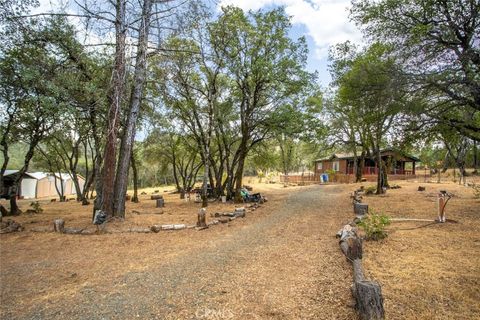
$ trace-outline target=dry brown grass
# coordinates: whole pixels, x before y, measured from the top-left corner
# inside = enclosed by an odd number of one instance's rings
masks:
[[[166,319],[189,319],[193,318],[218,319],[350,319],[354,317],[348,283],[343,280],[350,275],[347,262],[342,258],[333,235],[337,226],[337,219],[346,219],[347,213],[339,217],[335,209],[339,208],[334,201],[325,206],[325,216],[310,199],[318,187],[289,187],[256,184],[254,190],[266,194],[270,201],[254,212],[247,213],[247,217],[201,231],[189,230],[167,231],[156,234],[136,234],[128,233],[84,236],[29,232],[30,227],[50,226],[55,217],[64,217],[67,226],[84,226],[90,224],[91,206],[83,207],[77,203],[43,203],[44,213],[32,216],[24,215],[14,218],[27,226],[27,232],[0,235],[1,299],[0,318],[13,319],[46,318],[113,318],[128,319],[132,317]],[[164,215],[149,214],[133,215],[127,214],[125,225],[136,224],[146,226],[155,223],[194,222],[199,205],[178,200],[178,195],[165,195],[166,206]],[[154,201],[144,199],[139,205],[129,204],[127,209],[142,208],[144,212],[154,212]],[[296,200],[287,206],[288,199],[302,190],[310,190],[307,200]],[[212,204],[207,212],[230,210],[235,205]],[[335,191],[336,196],[346,200],[349,196]],[[30,204],[26,201],[21,203],[22,210]]]
[[[447,190],[455,195],[446,206],[446,218],[455,220],[459,223],[438,224],[416,228],[428,224],[424,222],[394,222],[388,227],[390,235],[386,240],[379,242],[366,242],[365,267],[368,274],[381,283],[385,301],[386,312],[389,319],[469,319],[480,318],[480,200],[475,199],[471,188],[452,183],[400,182],[402,188],[388,191],[387,195],[365,197],[364,201],[373,209],[394,217],[432,219],[437,218],[437,194],[439,190]],[[418,185],[426,186],[426,192],[417,192]]]
[[[50,226],[54,218],[63,217],[68,228],[90,226],[91,206],[83,207],[76,202],[60,203],[42,202],[44,213],[13,218],[26,226],[27,232],[0,235],[0,273],[1,295],[0,318],[11,319],[42,318],[111,318],[126,319],[130,317],[168,319],[354,319],[353,300],[350,293],[351,268],[340,251],[334,233],[354,216],[348,194],[359,185],[338,185],[283,188],[280,184],[257,184],[252,180],[246,182],[268,196],[269,202],[246,217],[202,231],[188,230],[161,232],[157,234],[138,234],[128,233],[84,236],[29,232],[31,228]],[[403,231],[423,224],[421,222],[395,223],[389,226],[390,236],[382,242],[366,242],[364,259],[367,276],[378,280],[383,288],[387,319],[471,319],[480,317],[480,236],[480,201],[473,198],[473,190],[452,183],[438,184],[408,181],[399,183],[403,188],[389,191],[386,196],[374,196],[363,198],[372,208],[395,217],[436,218],[436,193],[443,188],[457,195],[447,205],[447,218],[457,220],[457,224],[450,223]],[[158,188],[165,198],[166,206],[160,216],[150,195],[142,196],[139,204],[128,203],[126,221],[109,227],[120,229],[135,225],[147,227],[153,224],[181,223],[194,224],[200,204],[182,202],[176,194],[163,193],[164,188]],[[208,213],[232,210],[236,205],[215,203],[209,206]],[[416,192],[418,185],[426,185],[426,192]],[[21,201],[21,209],[28,208],[30,201]],[[132,210],[140,211],[141,215],[131,214]]]

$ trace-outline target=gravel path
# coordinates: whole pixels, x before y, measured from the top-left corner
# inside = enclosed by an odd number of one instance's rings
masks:
[[[253,223],[232,230],[221,238],[206,240],[203,246],[194,245],[191,250],[186,250],[164,260],[159,255],[157,264],[145,265],[143,269],[132,272],[126,272],[120,277],[100,285],[84,286],[65,300],[65,305],[59,308],[49,305],[31,307],[22,317],[28,319],[211,319],[354,319],[353,302],[350,295],[351,272],[347,263],[338,250],[338,243],[334,236],[340,225],[348,219],[350,210],[349,201],[341,186],[307,186],[291,194],[278,209],[261,217]]]

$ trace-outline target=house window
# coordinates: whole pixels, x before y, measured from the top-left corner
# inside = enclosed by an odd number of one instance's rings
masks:
[[[332,165],[332,169],[335,171],[339,171],[339,161],[333,161]]]
[[[322,162],[318,162],[317,165],[317,170],[322,170],[323,168],[323,163]]]

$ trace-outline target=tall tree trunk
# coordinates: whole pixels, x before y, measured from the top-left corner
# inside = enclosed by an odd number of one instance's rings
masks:
[[[135,203],[137,203],[139,202],[138,195],[138,174],[137,169],[135,156],[132,150],[131,160],[131,164],[133,176],[133,190],[134,188],[133,195],[131,201]]]
[[[445,173],[448,169],[448,162],[450,154],[450,153],[451,152],[447,151],[444,158],[443,164],[442,173]]]
[[[242,183],[245,159],[246,157],[246,149],[245,151],[246,146],[242,144],[240,147],[241,149],[237,168],[235,176],[235,202],[239,203],[243,201],[242,194],[241,196]]]
[[[205,148],[204,146],[203,155],[204,175],[203,179],[202,190],[202,208],[204,208],[208,206],[208,193],[209,173],[209,164],[208,155],[209,151],[206,146]]]
[[[377,158],[376,164],[378,172],[377,173],[377,187],[376,194],[383,194],[383,169],[382,171],[383,168],[381,156],[381,151],[378,143],[376,150],[376,160]]]
[[[363,172],[365,164],[365,152],[363,149],[362,151],[357,168],[356,173],[356,182],[361,182],[363,176]]]
[[[148,38],[152,5],[152,0],[144,0],[143,3],[137,54],[134,74],[132,94],[130,100],[130,106],[125,129],[122,138],[117,170],[115,182],[113,215],[120,218],[125,218],[125,195],[127,190],[128,178],[128,174],[131,154],[135,136],[135,128],[143,96],[144,86],[146,78]]]
[[[117,147],[117,132],[120,119],[120,112],[124,94],[126,65],[126,56],[125,52],[126,42],[126,0],[117,0],[116,5],[116,18],[115,22],[116,38],[115,61],[111,81],[111,87],[109,97],[110,104],[108,113],[107,136],[107,140],[104,152],[102,176],[96,176],[103,181],[99,184],[100,189],[97,189],[97,196],[94,208],[94,213],[97,208],[101,208],[109,217],[114,215],[114,198],[115,174]]]
[[[478,169],[479,165],[478,160],[478,156],[477,141],[473,141],[473,167],[474,169],[473,173],[476,174],[478,173]]]
[[[9,142],[8,138],[10,137],[10,131],[13,124],[15,113],[16,112],[9,112],[8,115],[8,119],[3,131],[1,135],[0,144],[2,148],[3,159],[4,159],[3,163],[0,169],[0,194],[4,192],[4,184],[3,186],[4,175],[8,165],[9,161],[9,155],[8,151],[9,147]]]
[[[360,182],[357,180],[358,166],[358,157],[357,153],[356,146],[354,146],[354,155],[353,164],[352,173],[355,177],[355,182]],[[346,173],[349,174],[349,172]],[[347,169],[348,171],[348,166]]]
[[[52,171],[54,174],[55,186],[57,193],[59,197],[59,201],[64,203],[66,198],[65,195],[63,183],[63,179],[61,174],[61,170],[59,168],[58,173],[60,177],[61,178],[58,178],[55,174],[53,170]],[[57,182],[59,180],[60,180],[60,187],[58,187]]]
[[[76,193],[76,200],[80,202],[84,202],[84,195],[80,186],[80,184],[77,172],[76,171],[72,171],[72,175],[71,177],[74,184],[75,189]]]
[[[21,214],[17,202],[17,195],[23,176],[28,170],[29,165],[34,153],[34,151],[40,141],[42,136],[38,134],[35,134],[30,142],[29,148],[25,156],[24,160],[24,164],[22,168],[18,171],[18,175],[15,179],[13,184],[12,193],[10,196],[10,215],[16,215]]]

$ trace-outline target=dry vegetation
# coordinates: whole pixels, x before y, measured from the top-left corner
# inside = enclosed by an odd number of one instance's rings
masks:
[[[24,232],[0,235],[1,298],[0,319],[58,318],[124,318],[191,319],[355,319],[350,289],[351,269],[340,250],[334,233],[354,216],[348,194],[359,185],[333,185],[283,188],[280,184],[254,184],[255,191],[263,192],[270,199],[265,205],[241,219],[202,230],[161,231],[157,234],[64,235],[28,231],[34,228],[50,226],[54,218],[63,217],[67,226],[81,227],[90,225],[91,209],[74,202],[58,203],[42,202],[44,213],[14,217],[27,228]],[[436,218],[436,192],[443,188],[455,194],[447,207],[447,218],[458,222],[411,229],[425,224],[420,222],[394,222],[389,227],[389,237],[382,242],[366,242],[364,259],[367,276],[381,282],[388,319],[470,319],[480,317],[480,258],[479,254],[480,200],[474,199],[472,189],[451,183],[438,184],[409,181],[399,183],[403,188],[389,191],[386,196],[371,196],[363,198],[372,208],[396,217]],[[185,202],[159,188],[167,203],[161,216],[149,194],[141,197],[140,204],[128,204],[126,222],[108,227],[115,229],[166,223],[195,223],[199,204]],[[208,213],[230,211],[235,205],[214,203],[208,209]],[[425,192],[416,191],[419,184],[427,187]],[[25,200],[20,204],[25,210],[31,202]],[[131,214],[134,209],[142,214]]]
[[[354,315],[348,286],[343,280],[349,275],[348,264],[342,259],[334,237],[338,216],[333,207],[336,203],[324,204],[327,215],[317,209],[325,199],[317,197],[318,187],[284,187],[278,184],[263,184],[254,186],[254,191],[262,191],[270,201],[254,212],[246,212],[248,217],[202,230],[161,231],[157,234],[135,234],[129,233],[85,236],[30,232],[31,226],[49,226],[55,217],[64,217],[68,226],[83,226],[89,224],[91,207],[86,208],[76,203],[44,203],[44,213],[32,216],[24,215],[15,219],[28,226],[25,232],[1,235],[1,318],[17,319],[36,318],[74,318],[81,314],[88,318],[129,318],[133,317],[167,319],[205,318],[210,319],[253,319],[330,318],[351,319]],[[199,204],[181,202],[176,195],[165,195],[166,205],[163,215],[153,214],[127,215],[126,225],[135,224],[144,226],[154,223],[194,222]],[[143,212],[155,212],[154,201],[143,199],[139,205],[129,204],[129,212],[135,207],[144,207]],[[213,204],[208,208],[208,212],[225,211],[234,205]],[[332,189],[335,197],[348,198],[343,194]],[[224,314],[222,317],[208,316],[208,312]],[[343,210],[344,219],[349,215]],[[25,202],[22,209],[30,204]]]
[[[454,194],[446,208],[446,218],[455,220],[459,223],[436,224],[423,227],[429,222],[393,222],[389,227],[389,237],[381,242],[366,242],[365,267],[368,274],[381,283],[385,301],[386,315],[391,319],[472,319],[480,317],[480,200],[475,199],[471,188],[445,182],[440,184],[428,183],[402,182],[401,189],[391,190],[384,196],[371,196],[363,198],[365,203],[375,210],[389,215],[395,218],[412,218],[435,219],[437,214],[437,194],[439,190],[446,190]],[[418,185],[426,186],[426,192],[417,192]]]

